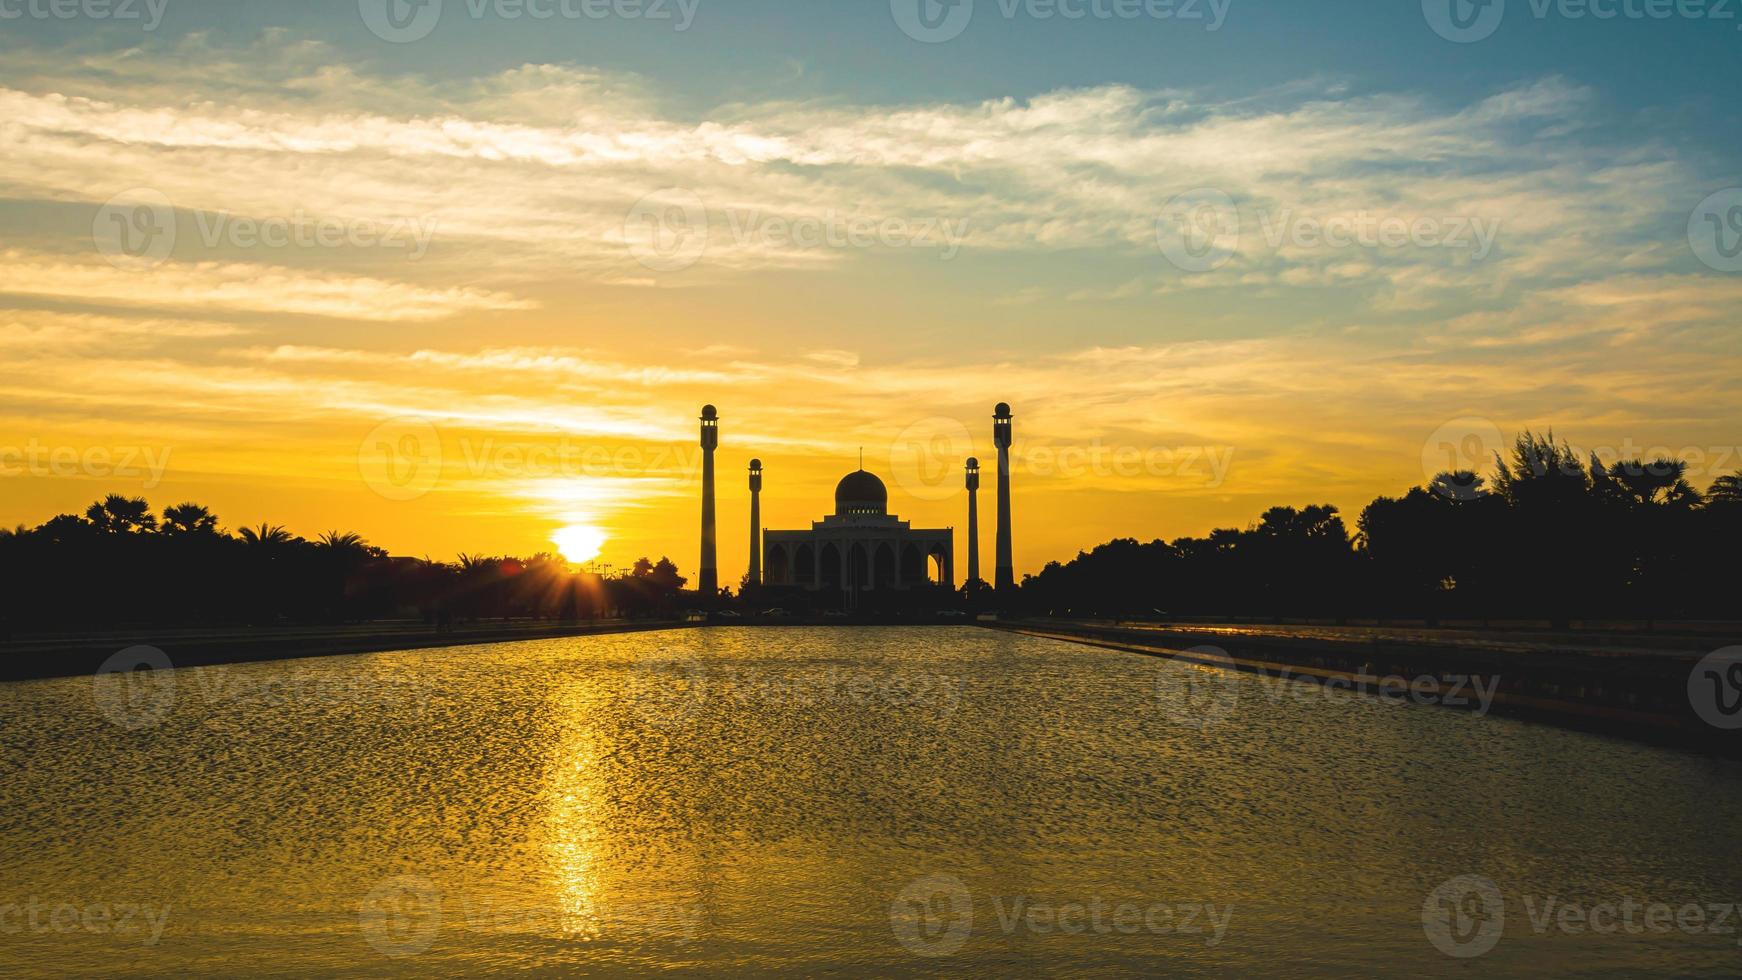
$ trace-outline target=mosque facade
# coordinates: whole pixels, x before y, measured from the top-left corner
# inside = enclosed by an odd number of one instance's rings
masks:
[[[918,529],[888,512],[888,490],[880,478],[862,469],[846,475],[835,488],[835,511],[805,530],[765,530],[762,553],[763,585],[782,587],[798,587],[813,591],[841,591],[850,594],[888,590],[904,590],[934,582],[954,589],[954,529]]]
[[[955,590],[954,528],[916,528],[889,512],[888,489],[881,479],[862,468],[843,477],[835,489],[834,512],[811,524],[810,529],[764,530],[759,526],[763,470],[761,460],[750,460],[750,558],[747,584],[843,593],[850,607],[861,593],[909,590],[933,584]],[[1010,474],[1012,415],[1008,405],[1000,402],[993,415],[993,443],[998,451],[995,574],[997,592],[1006,594],[1014,585],[1011,539]],[[719,444],[719,412],[709,404],[701,414],[701,446],[704,451],[700,593],[707,602],[718,597],[714,456]],[[979,577],[977,493],[980,475],[978,459],[966,459],[966,484],[969,525],[968,557],[969,585]]]

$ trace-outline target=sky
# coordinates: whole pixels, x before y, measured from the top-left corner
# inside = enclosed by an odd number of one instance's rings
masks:
[[[957,569],[965,567],[964,458],[992,459],[992,406],[1013,405],[1015,562],[1022,574],[1113,537],[1169,538],[1251,523],[1268,506],[1334,503],[1347,515],[1451,467],[1482,469],[1517,431],[1543,428],[1605,458],[1681,454],[1698,485],[1742,468],[1742,107],[1742,13],[1720,0],[1407,0],[1386,4],[1284,0],[731,0],[0,0],[0,523],[33,525],[110,493],[211,506],[227,529],[269,521],[305,535],[351,529],[400,555],[532,554],[564,527],[594,530],[610,565],[667,554],[693,574],[699,530],[699,407],[720,406],[721,581],[736,584],[749,550],[747,463],[765,461],[764,525],[799,529],[831,510],[834,482],[862,464],[890,485],[890,509],[919,527],[958,527]]]

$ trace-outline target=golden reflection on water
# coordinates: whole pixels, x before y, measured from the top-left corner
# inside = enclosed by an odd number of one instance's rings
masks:
[[[963,626],[959,628],[711,629],[531,642],[177,672],[173,707],[136,730],[115,725],[93,704],[90,678],[0,687],[0,900],[149,901],[174,910],[159,944],[0,933],[0,975],[249,973],[394,975],[527,969],[605,974],[676,967],[708,972],[1052,974],[1459,974],[1422,936],[1421,897],[1451,875],[1483,873],[1517,894],[1603,900],[1622,895],[1742,902],[1742,849],[1728,823],[1742,805],[1739,766],[1581,734],[1337,694],[1283,695],[1242,674],[1225,702],[1192,691],[1222,682],[1195,670],[1182,687],[1152,659]],[[1483,973],[1710,974],[1737,964],[1731,942],[1653,944],[1630,937],[1532,937],[1527,930],[1482,961]],[[1014,898],[1041,903],[1210,901],[1234,913],[1225,942],[1176,935],[1092,936],[1005,928],[999,915]],[[951,878],[972,889],[973,935],[949,960],[918,959],[900,940],[905,889]],[[383,888],[391,894],[373,941],[358,909]],[[911,921],[947,925],[941,905]]]
[[[601,887],[598,850],[601,827],[596,801],[600,796],[597,737],[587,722],[592,699],[582,689],[586,684],[577,681],[553,693],[562,738],[555,746],[550,764],[550,805],[546,829],[546,845],[557,883],[561,930],[567,934],[596,938],[602,931],[598,906]]]

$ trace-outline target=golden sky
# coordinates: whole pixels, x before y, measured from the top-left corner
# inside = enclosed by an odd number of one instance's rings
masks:
[[[1453,461],[1471,467],[1522,427],[1542,427],[1604,454],[1693,453],[1696,483],[1739,468],[1742,277],[1699,260],[1687,233],[1713,186],[1699,162],[1659,139],[1599,139],[1597,96],[1563,77],[1527,78],[1455,98],[1306,81],[1249,98],[1115,83],[960,100],[934,96],[890,104],[798,92],[705,105],[652,77],[565,60],[452,76],[387,71],[322,41],[274,32],[243,42],[192,35],[104,49],[11,50],[0,80],[4,241],[0,243],[1,522],[35,524],[112,492],[209,505],[228,528],[269,521],[305,535],[351,529],[401,555],[530,554],[569,524],[602,528],[606,562],[669,555],[693,577],[697,548],[700,405],[720,406],[720,580],[735,585],[747,562],[747,460],[765,460],[764,524],[802,528],[831,509],[833,483],[863,460],[891,486],[891,511],[930,527],[966,525],[961,460],[991,460],[991,407],[1006,400],[1016,409],[1015,538],[1019,574],[1115,536],[1171,537],[1251,522],[1267,505],[1335,502],[1352,519],[1374,494],[1400,492]],[[1406,242],[1327,241],[1326,228],[1409,228]],[[1233,231],[1194,209],[1204,201],[1229,203]],[[1181,233],[1214,236],[1211,252],[1179,251]],[[988,570],[992,494],[982,492]]]

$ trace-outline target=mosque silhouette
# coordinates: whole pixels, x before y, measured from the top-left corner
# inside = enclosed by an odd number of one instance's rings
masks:
[[[905,590],[932,583],[955,589],[954,529],[916,528],[888,511],[888,490],[883,480],[863,468],[845,475],[836,486],[834,511],[804,530],[764,530],[759,523],[763,470],[761,459],[750,460],[749,487],[751,494],[748,584],[842,593],[845,604],[851,607],[861,593]],[[703,460],[701,558],[698,588],[703,596],[717,596],[719,589],[716,553],[717,529],[714,456],[719,444],[719,414],[714,405],[706,405],[700,417]],[[993,415],[994,444],[998,450],[995,576],[998,592],[1007,594],[1014,584],[1011,539],[1009,458],[1013,417],[1009,405],[1000,402]],[[977,495],[981,478],[978,459],[965,460],[968,513],[968,584],[979,579]]]

